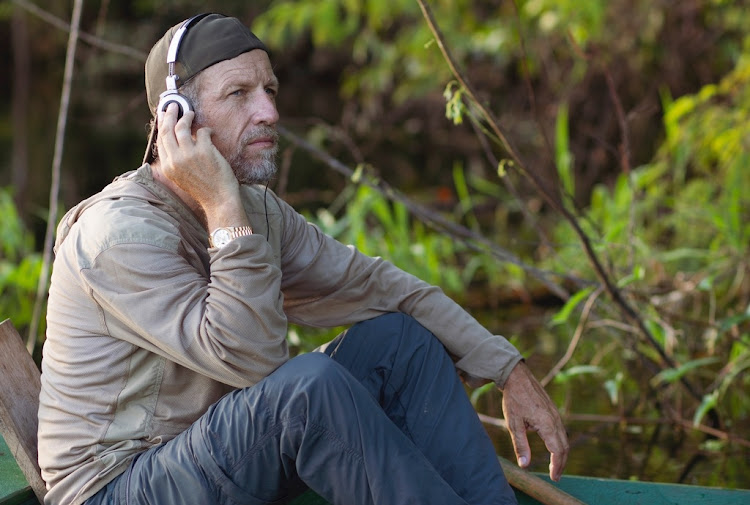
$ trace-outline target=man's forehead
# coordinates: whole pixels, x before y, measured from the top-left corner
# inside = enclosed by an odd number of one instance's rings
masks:
[[[211,81],[215,83],[220,82],[239,79],[246,80],[255,80],[270,81],[278,83],[278,80],[275,75],[269,58],[266,52],[261,50],[254,50],[241,54],[234,58],[217,63],[207,68],[200,73],[201,79]]]

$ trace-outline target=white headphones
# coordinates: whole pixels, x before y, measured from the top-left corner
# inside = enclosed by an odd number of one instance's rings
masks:
[[[174,101],[178,106],[178,120],[186,112],[194,110],[192,105],[187,97],[179,93],[177,87],[177,83],[179,76],[174,73],[175,65],[177,58],[180,44],[189,26],[194,22],[206,16],[208,14],[201,14],[192,17],[185,21],[177,31],[171,41],[167,54],[168,75],[166,78],[166,91],[160,94],[160,99],[157,108],[157,118],[159,113],[166,111],[167,106]]]

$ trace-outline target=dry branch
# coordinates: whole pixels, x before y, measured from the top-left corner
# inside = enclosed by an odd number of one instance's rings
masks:
[[[413,201],[383,180],[365,175],[360,178],[359,182],[372,188],[388,199],[403,204],[413,216],[432,228],[449,234],[464,243],[473,250],[478,252],[489,253],[502,261],[511,263],[521,268],[544,284],[550,291],[563,300],[567,300],[569,295],[565,289],[550,278],[552,274],[529,265],[513,254],[490,241],[485,237],[465,227],[448,220],[441,215]],[[317,147],[311,144],[282,126],[276,126],[280,133],[296,146],[304,150],[328,166],[351,180],[355,179],[355,171]]]
[[[57,211],[59,203],[60,175],[64,142],[72,84],[75,55],[78,38],[83,0],[75,0],[71,20],[71,27],[68,41],[61,99],[58,118],[53,163],[52,167],[48,214],[43,255],[43,261],[38,283],[37,292],[27,343],[27,348],[32,354],[36,343],[39,321],[47,289],[47,285],[52,257],[52,250],[57,219]]]
[[[74,27],[77,33],[77,37],[91,45],[107,51],[120,54],[145,62],[147,54],[130,46],[111,42],[86,32],[80,32],[78,27]],[[48,23],[63,31],[72,32],[73,25],[44,10],[33,3],[26,0],[12,0],[13,3]]]

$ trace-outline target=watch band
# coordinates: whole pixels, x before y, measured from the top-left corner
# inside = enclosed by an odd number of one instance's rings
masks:
[[[222,247],[232,240],[241,236],[253,235],[253,229],[249,226],[242,226],[238,227],[221,227],[214,230],[209,237],[209,243],[211,247]]]

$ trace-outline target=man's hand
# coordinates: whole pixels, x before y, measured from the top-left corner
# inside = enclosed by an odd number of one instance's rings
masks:
[[[569,449],[567,435],[557,409],[541,385],[532,374],[526,364],[522,361],[517,364],[506,381],[503,390],[503,399],[502,404],[503,412],[513,443],[519,466],[527,467],[532,459],[526,431],[537,431],[550,453],[550,478],[555,481],[559,481],[565,466]]]
[[[211,141],[211,128],[198,128],[194,135],[191,128],[194,117],[194,111],[187,112],[177,121],[177,108],[175,104],[170,104],[165,113],[160,114],[158,121],[160,126],[157,140],[159,148],[159,170],[164,176],[192,199],[204,211],[209,231],[220,226],[243,226],[249,224],[241,203],[238,182],[229,164]]]

